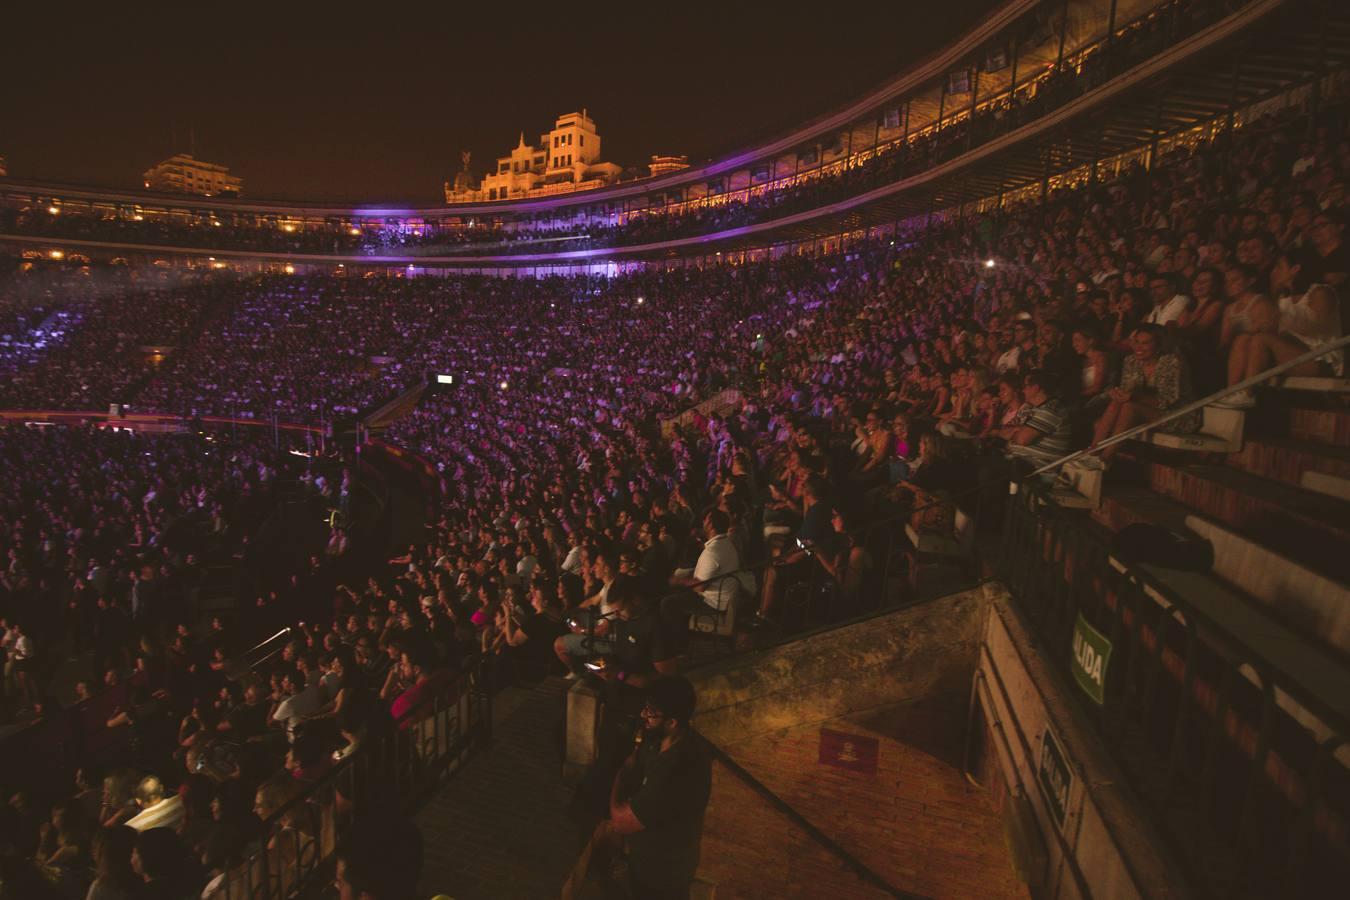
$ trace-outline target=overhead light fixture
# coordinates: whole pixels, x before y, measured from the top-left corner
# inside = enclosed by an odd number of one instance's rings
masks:
[[[55,205],[49,205],[47,208],[47,212],[52,215],[57,215],[62,211],[59,207]]]
[[[989,258],[984,262],[985,267],[991,269],[995,267],[996,263],[993,258]]]
[[[58,249],[50,250],[48,254],[51,259],[56,260],[60,260],[64,258],[64,252]]]
[[[287,264],[284,268],[285,274],[294,274],[296,268],[291,264]]]

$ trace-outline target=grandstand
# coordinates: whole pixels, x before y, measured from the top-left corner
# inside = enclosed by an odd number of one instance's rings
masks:
[[[0,177],[0,594],[5,669],[3,899],[170,881],[179,895],[313,897],[336,878],[367,897],[623,896],[609,783],[639,721],[671,711],[643,704],[643,687],[677,671],[695,686],[712,787],[681,896],[1016,897],[1325,897],[1350,871],[1350,379],[1345,369],[1350,141],[1350,9],[1320,0],[1010,0],[870,93],[769,140],[669,174],[556,197],[411,209],[179,196]],[[627,869],[636,884],[647,856],[630,838]]]

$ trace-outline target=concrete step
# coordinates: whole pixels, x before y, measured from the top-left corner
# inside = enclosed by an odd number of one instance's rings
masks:
[[[1159,447],[1207,453],[1234,453],[1242,448],[1246,413],[1242,410],[1210,405],[1203,409],[1203,423],[1197,432],[1189,434],[1174,434],[1162,431],[1149,433],[1147,437],[1148,442]]]
[[[1283,515],[1350,539],[1350,504],[1301,487],[1217,463],[1187,463],[1153,459],[1145,469],[1145,484],[1154,490],[1229,523],[1242,526],[1265,514]]]
[[[1330,556],[1319,541],[1306,541],[1299,530],[1259,523],[1242,527],[1206,514],[1202,511],[1145,487],[1109,485],[1103,495],[1101,507],[1092,516],[1094,521],[1113,533],[1135,523],[1158,525],[1181,533],[1191,529],[1187,520],[1199,515],[1212,522],[1220,523],[1230,531],[1320,576],[1344,582],[1350,566],[1343,557]]]
[[[1350,446],[1350,409],[1336,409],[1294,408],[1289,411],[1288,436],[1295,439],[1342,447]]]
[[[1343,583],[1326,577],[1210,519],[1195,515],[1186,517],[1186,525],[1190,531],[1210,541],[1215,553],[1213,573],[1264,606],[1277,618],[1299,633],[1315,639],[1343,655],[1350,654],[1350,589]]]
[[[1350,582],[1350,501],[1253,475],[1239,469],[1218,465],[1176,465],[1154,462],[1146,468],[1147,486],[1156,492],[1238,530],[1261,543],[1285,554],[1296,547],[1294,558],[1312,563],[1313,569]]]
[[[1339,478],[1350,478],[1350,447],[1291,438],[1255,437],[1248,439],[1242,450],[1227,457],[1226,463],[1230,466],[1260,477],[1302,487],[1310,487],[1303,482],[1306,473],[1322,473]]]
[[[1300,485],[1306,489],[1344,500],[1350,501],[1350,478],[1343,477],[1319,471],[1305,471],[1301,477]]]
[[[1329,393],[1337,393],[1341,394],[1350,393],[1350,379],[1333,377],[1285,377],[1272,380],[1271,385],[1285,390],[1296,391],[1304,391],[1324,394]]]

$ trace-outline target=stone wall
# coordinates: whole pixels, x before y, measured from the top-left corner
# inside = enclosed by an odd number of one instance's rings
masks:
[[[999,817],[987,792],[966,781],[961,769],[968,702],[987,606],[985,594],[977,589],[813,637],[762,654],[730,661],[721,670],[696,676],[701,705],[696,724],[735,762],[808,821],[894,887],[920,896],[1002,898],[1028,897],[1015,874]],[[705,829],[702,873],[717,885],[717,897],[877,897],[885,894],[865,881],[720,763],[714,767],[714,790]]]

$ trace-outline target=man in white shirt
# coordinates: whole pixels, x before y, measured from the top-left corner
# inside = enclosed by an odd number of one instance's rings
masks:
[[[325,705],[325,695],[321,682],[317,676],[302,688],[299,685],[300,676],[292,671],[288,671],[283,678],[283,688],[290,695],[279,704],[272,718],[284,726],[289,740],[293,741],[296,730],[306,718],[318,712]]]
[[[1013,345],[1001,355],[996,362],[996,371],[1000,374],[1017,370],[1020,366],[1022,353],[1034,351],[1035,345],[1035,335],[1034,322],[1029,318],[1016,320],[1013,325]]]
[[[151,775],[141,780],[136,792],[136,802],[140,809],[138,814],[126,822],[127,826],[139,832],[162,827],[177,828],[184,818],[184,810],[181,797],[177,794],[168,795],[163,784],[157,777]]]
[[[1177,278],[1170,273],[1155,273],[1150,280],[1149,287],[1153,307],[1145,318],[1145,323],[1165,326],[1177,320],[1191,305],[1191,299],[1179,291]]]
[[[714,508],[706,513],[703,520],[705,543],[692,574],[672,577],[670,584],[691,589],[663,598],[661,605],[662,622],[668,633],[668,648],[682,648],[688,643],[688,617],[697,614],[723,614],[743,594],[753,596],[756,587],[752,573],[742,571],[738,550],[729,535],[730,519],[724,511]]]

